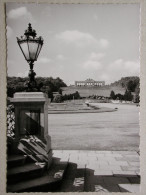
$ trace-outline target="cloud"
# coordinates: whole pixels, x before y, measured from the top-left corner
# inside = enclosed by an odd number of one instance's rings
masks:
[[[85,63],[84,61],[83,67],[86,69],[94,71],[92,70],[98,70],[102,68],[102,64],[100,60],[106,55],[103,53],[98,53],[92,52],[89,57],[87,61]]]
[[[109,41],[106,39],[101,39],[100,38],[99,43],[102,48],[107,48],[109,45]]]
[[[38,63],[50,63],[51,61],[52,60],[46,57],[41,57],[40,59],[39,57]]]
[[[56,35],[56,38],[61,40],[67,43],[74,43],[78,45],[79,46],[84,46],[84,45],[97,42],[97,41],[91,34],[78,31],[79,30],[75,30],[71,31],[67,30],[68,31],[61,32],[61,33]]]
[[[9,19],[16,19],[23,18],[21,17],[31,20],[29,21],[35,23],[36,22],[32,16],[32,14],[28,11],[26,7],[18,7],[20,8],[13,9],[9,11],[7,15]]]
[[[61,54],[59,54],[55,57],[59,60],[62,60],[67,59]]]
[[[101,67],[102,65],[99,61],[95,61],[89,60],[85,62],[84,65],[83,65],[85,69],[91,70],[95,69],[93,70],[99,70]]]
[[[56,34],[55,37],[58,41],[59,40],[63,41],[63,43],[70,44],[75,44],[75,45],[80,47],[92,45],[92,47],[94,46],[105,49],[109,47],[109,42],[108,40],[103,38],[99,39],[96,39],[92,34],[83,32],[76,30],[71,30],[73,31],[66,30],[66,31]]]
[[[114,69],[112,70],[118,71],[122,70],[123,73],[125,73],[125,72],[131,75],[134,74],[132,75],[136,74],[136,76],[139,72],[140,66],[138,61],[132,61],[128,60],[130,61],[125,61],[122,59],[118,59],[113,62],[109,64],[109,69]]]
[[[13,9],[9,11],[8,16],[9,18],[14,19],[18,18],[22,16],[24,16],[28,14],[28,12],[26,8],[27,7],[21,7],[19,8]]]
[[[13,32],[12,28],[8,26],[6,27],[7,31],[7,38],[10,38],[12,36]]]
[[[110,63],[106,63],[104,60],[105,53],[100,53],[92,52],[89,56],[87,60],[82,65],[83,68],[86,73],[86,75],[92,75],[89,77],[97,78],[97,80],[103,80],[108,84],[120,79],[121,77],[134,76],[139,76],[139,72],[140,68],[139,61],[125,60],[121,58],[117,59]]]
[[[140,68],[140,65],[138,61],[126,61],[125,64],[126,69],[128,69],[132,71],[133,72],[139,72]]]
[[[98,60],[102,59],[105,55],[105,53],[98,53],[92,52],[90,56],[90,59],[94,60]]]
[[[113,64],[120,65],[122,65],[123,61],[124,63],[123,59],[118,59],[114,61]]]
[[[118,80],[122,77],[131,76],[139,76],[139,74],[140,66],[138,61],[126,61],[123,59],[116,59],[116,60],[106,66],[105,71],[106,74],[109,75],[109,83],[112,82],[116,81],[114,80]]]

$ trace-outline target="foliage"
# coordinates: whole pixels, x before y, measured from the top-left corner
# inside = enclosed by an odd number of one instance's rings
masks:
[[[112,90],[110,94],[110,98],[114,100],[116,99],[115,94],[116,93]]]
[[[110,85],[113,86],[121,86],[126,89],[124,96],[122,97],[123,96],[119,94],[119,95],[117,94],[115,95],[115,99],[125,100],[129,101],[134,100],[135,103],[139,103],[139,96],[140,90],[139,86],[140,81],[139,77],[134,76],[132,77],[123,77],[118,81],[115,82]],[[134,96],[131,94],[134,93]],[[113,100],[114,98],[113,98],[110,96]]]
[[[61,87],[58,91],[61,96],[62,94],[62,90]]]
[[[115,95],[115,99],[120,100],[124,100],[124,95],[123,95],[119,93]]]
[[[114,91],[111,91],[111,93],[110,98],[114,100],[119,100],[132,101],[133,100],[133,96],[131,92],[131,91],[126,90],[124,95],[120,94],[121,93],[115,94]]]
[[[135,97],[134,101],[135,103],[139,103],[140,102],[140,98],[139,93],[140,95],[140,89],[139,84],[138,84],[135,89]]]
[[[62,101],[62,95],[58,94],[53,98],[53,102],[57,103],[61,103]]]
[[[131,91],[126,90],[124,96],[124,100],[128,101],[132,101],[133,97],[132,93],[131,92]]]
[[[74,93],[70,94],[66,94],[62,96],[62,99],[63,101],[67,100],[80,99],[81,98],[79,92],[77,91]]]
[[[42,86],[41,89],[41,91],[47,94],[49,98],[53,99],[53,92],[57,92],[61,93],[61,87],[65,87],[67,86],[63,81],[63,80],[58,77],[57,78],[47,77],[36,77],[36,82],[37,80],[38,85]],[[9,97],[13,97],[13,94],[16,92],[20,92],[25,91],[25,82],[28,81],[28,78],[12,77],[8,77],[7,80],[7,96]]]
[[[135,88],[139,83],[139,77],[135,76],[130,76],[132,77],[123,77],[119,80],[111,84],[111,86],[120,86],[126,89],[131,90],[133,91],[131,92],[133,92]]]
[[[129,80],[131,81],[128,81],[127,85],[127,89],[132,92],[135,92],[136,87],[139,85],[139,81],[137,80],[133,80],[135,81]]]

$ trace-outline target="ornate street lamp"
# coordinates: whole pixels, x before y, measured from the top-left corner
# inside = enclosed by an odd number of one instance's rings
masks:
[[[36,74],[33,70],[34,61],[37,61],[37,59],[41,50],[43,43],[43,39],[40,35],[40,37],[36,37],[36,31],[32,29],[30,22],[28,25],[28,29],[26,30],[25,31],[24,35],[19,38],[17,36],[17,41],[20,48],[26,60],[29,64],[30,68],[28,76],[29,76],[29,82],[26,83],[26,90],[29,91],[39,91],[39,86],[38,88],[37,84],[35,80],[35,76]]]

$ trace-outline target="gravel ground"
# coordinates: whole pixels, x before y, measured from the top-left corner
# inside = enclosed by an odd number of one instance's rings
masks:
[[[104,104],[99,104],[99,107],[118,108],[116,112],[90,113],[65,114],[48,114],[49,122],[49,134],[51,135],[52,143],[52,149],[60,149],[67,150],[65,149],[76,150],[134,150],[139,151],[139,144],[140,140],[139,133],[139,108],[134,105],[125,105],[106,103]]]

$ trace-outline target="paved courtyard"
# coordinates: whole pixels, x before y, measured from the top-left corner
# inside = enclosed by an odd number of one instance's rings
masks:
[[[86,171],[86,180],[87,184],[86,187],[86,191],[103,191],[107,192],[112,191],[122,191],[135,192],[139,192],[140,184],[139,185],[140,175],[140,167],[139,154],[135,151],[98,151],[76,150],[53,150],[53,157],[59,158],[61,162],[62,161],[67,161],[71,163],[75,163],[77,165],[77,169],[85,169]],[[85,182],[83,178],[75,178],[75,183],[79,183],[79,185]],[[93,187],[91,187],[94,182],[94,190]]]

